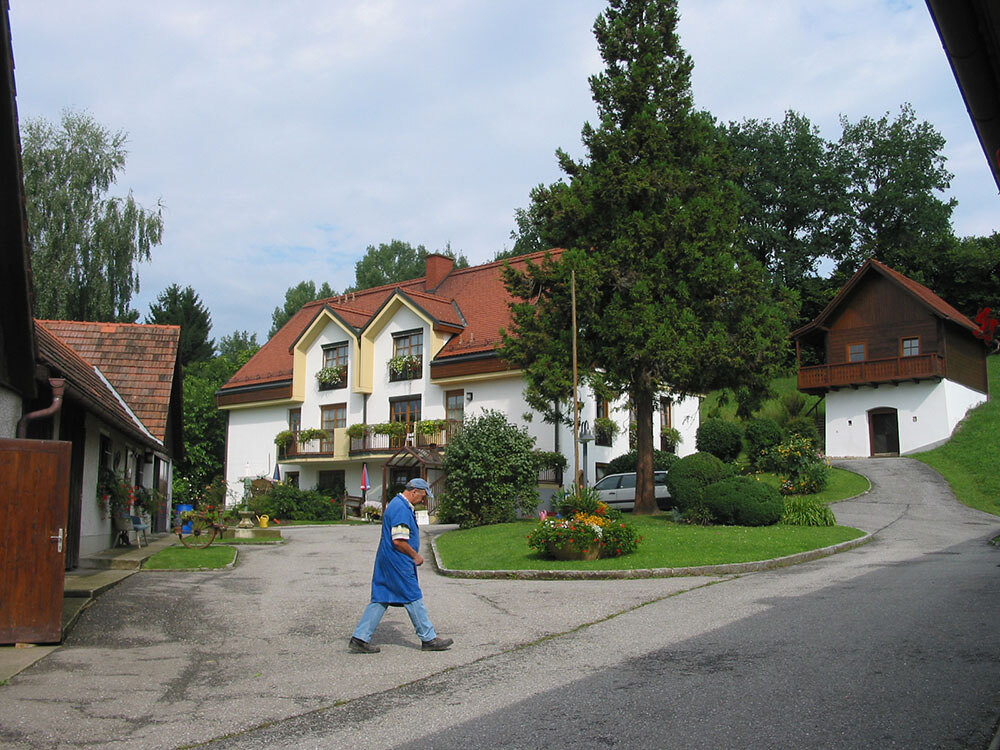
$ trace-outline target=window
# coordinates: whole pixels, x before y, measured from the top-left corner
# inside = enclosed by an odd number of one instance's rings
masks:
[[[393,356],[389,363],[389,381],[413,380],[422,376],[422,331],[417,330],[400,333],[393,335],[394,343]]]
[[[451,391],[447,391],[445,395],[446,404],[446,419],[450,422],[456,422],[461,423],[464,419],[464,407],[465,399],[464,390],[455,390]]]
[[[901,344],[903,358],[904,357],[916,356],[920,354],[919,338],[903,338]]]
[[[418,396],[390,400],[390,421],[395,422],[403,422],[410,425],[421,419],[421,398]]]
[[[595,445],[604,446],[611,446],[613,441],[613,429],[609,429],[608,422],[602,420],[609,420],[609,405],[607,401],[597,396],[596,403],[594,429]]]
[[[301,429],[301,408],[296,408],[288,410],[288,429],[294,432],[299,432]]]
[[[345,470],[322,470],[318,472],[317,490],[329,492],[335,496],[339,496],[343,494],[346,486],[345,479]]]
[[[299,472],[286,472],[285,479],[286,483],[297,488],[299,487]]]
[[[859,344],[852,344],[848,345],[848,362],[861,362],[866,359],[865,348],[865,344],[861,343]]]
[[[323,346],[323,368],[335,371],[339,376],[339,380],[329,381],[320,381],[319,390],[329,390],[346,387],[349,350],[347,341]]]
[[[667,431],[672,431],[672,399],[665,397],[661,397],[659,406],[660,418],[660,450],[673,453],[677,448],[672,437]]]
[[[346,427],[346,415],[347,411],[345,402],[340,404],[330,405],[321,407],[321,429],[327,431],[328,436],[320,441],[320,452],[329,453],[334,451],[334,447],[333,430]]]

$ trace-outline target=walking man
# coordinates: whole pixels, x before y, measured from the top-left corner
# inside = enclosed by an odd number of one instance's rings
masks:
[[[417,567],[423,563],[423,557],[419,554],[420,536],[412,504],[433,497],[429,484],[422,478],[410,479],[403,491],[394,497],[386,507],[382,522],[381,537],[375,560],[371,586],[371,601],[365,610],[349,642],[349,649],[356,653],[376,653],[381,650],[369,643],[388,606],[404,606],[422,643],[422,650],[435,651],[447,650],[453,643],[452,638],[438,638],[428,616],[417,577]]]

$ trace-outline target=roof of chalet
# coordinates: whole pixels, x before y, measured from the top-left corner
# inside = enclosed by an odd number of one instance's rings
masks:
[[[428,289],[425,277],[349,293],[307,303],[223,386],[222,390],[288,381],[292,378],[293,358],[292,350],[296,342],[322,310],[327,309],[359,335],[385,305],[397,294],[424,313],[431,321],[435,329],[454,334],[441,350],[433,354],[436,362],[464,355],[492,353],[500,340],[500,329],[510,325],[509,296],[504,286],[502,272],[506,263],[521,269],[530,261],[538,264],[547,253],[556,258],[563,252],[559,248],[462,269],[454,269],[432,290]]]
[[[165,438],[180,342],[180,327],[175,325],[132,324],[104,322],[53,321],[38,321],[90,364],[98,368],[149,432],[161,443]]]
[[[871,273],[877,273],[900,287],[930,309],[933,314],[950,321],[970,331],[979,329],[975,323],[925,286],[911,279],[877,260],[870,258],[864,262],[858,270],[817,317],[809,323],[791,333],[792,338],[798,338],[817,329],[822,329],[850,293],[865,276]]]
[[[35,328],[40,360],[61,374],[66,380],[67,393],[80,401],[109,424],[119,429],[144,444],[162,448],[162,441],[151,434],[115,389],[100,369],[87,361],[49,329],[45,321],[35,321]]]

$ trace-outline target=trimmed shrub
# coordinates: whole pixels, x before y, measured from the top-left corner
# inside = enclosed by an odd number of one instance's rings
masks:
[[[808,438],[800,435],[791,435],[779,444],[765,451],[759,463],[762,470],[776,473],[782,479],[781,494],[809,494],[821,491],[826,486],[829,476],[829,467]]]
[[[772,487],[752,478],[743,476],[735,476],[708,486],[702,492],[702,504],[710,510],[716,522],[727,525],[752,526],[760,526],[773,525],[781,519],[784,509],[784,503],[779,493]]]
[[[785,430],[787,436],[800,436],[809,440],[813,446],[820,446],[819,433],[815,422],[812,418],[803,416],[797,416],[790,419],[786,424]]]
[[[633,450],[615,458],[606,465],[605,474],[611,474],[633,472],[637,471],[637,452]],[[653,454],[654,471],[669,471],[679,459],[674,453],[654,449]]]
[[[836,520],[833,512],[828,505],[812,498],[796,497],[784,497],[784,510],[780,523],[788,525],[813,526],[836,526]]]
[[[667,484],[676,507],[683,512],[701,503],[701,490],[708,486],[733,475],[735,469],[710,453],[699,452],[677,460],[667,475]]]
[[[248,503],[251,510],[258,515],[267,515],[271,518],[306,521],[325,521],[336,520],[342,517],[342,503],[340,497],[331,497],[331,491],[302,490],[288,483],[278,483],[268,493],[251,498]]]
[[[753,466],[758,467],[764,451],[780,443],[783,436],[782,430],[774,420],[766,417],[759,417],[752,420],[747,424],[744,436],[748,455],[750,462]]]
[[[734,461],[742,449],[742,429],[738,424],[721,419],[714,418],[703,421],[696,432],[696,446],[698,451],[709,453],[726,462]]]

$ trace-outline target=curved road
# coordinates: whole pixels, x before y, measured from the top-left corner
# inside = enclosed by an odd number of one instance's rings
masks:
[[[911,459],[884,459],[841,463],[871,478],[872,492],[833,507],[840,523],[878,532],[873,542],[839,555],[792,567],[746,575],[622,581],[476,581],[421,574],[426,598],[438,631],[457,640],[450,652],[421,653],[405,616],[391,610],[376,635],[381,655],[348,655],[345,641],[364,604],[377,528],[294,529],[296,545],[248,551],[238,568],[223,574],[137,574],[95,602],[62,648],[0,688],[0,743],[5,747],[76,746],[173,747],[215,739],[211,747],[276,748],[660,747],[665,748],[987,748],[1000,716],[1000,551],[987,541],[1000,533],[1000,519],[960,506],[936,472]]]

